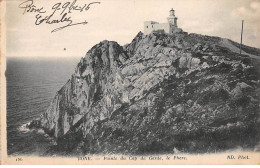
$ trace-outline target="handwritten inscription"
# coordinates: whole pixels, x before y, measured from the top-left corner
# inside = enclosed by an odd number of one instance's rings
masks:
[[[65,25],[64,25],[52,30],[51,32],[55,32],[63,29],[67,27],[78,25],[85,25],[89,22],[85,21],[74,23],[72,18],[71,14],[76,11],[79,12],[85,12],[89,10],[92,6],[96,4],[100,4],[102,2],[96,2],[86,3],[82,5],[78,4],[77,5],[77,0],[75,0],[71,2],[63,2],[65,3],[59,2],[54,4],[51,8],[51,12],[48,13],[44,8],[45,7],[39,7],[35,5],[33,0],[27,0],[18,5],[18,7],[23,10],[23,16],[27,13],[32,13],[36,14],[35,17],[35,25],[48,24],[54,24],[65,23]]]

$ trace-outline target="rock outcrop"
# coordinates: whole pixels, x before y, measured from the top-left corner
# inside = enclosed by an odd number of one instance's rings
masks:
[[[103,41],[91,48],[78,64],[74,73],[68,81],[57,93],[48,109],[41,117],[41,125],[47,133],[52,134],[57,140],[57,149],[72,153],[117,153],[130,154],[153,153],[174,153],[174,149],[183,152],[212,152],[238,147],[253,149],[259,141],[259,132],[260,78],[258,66],[258,59],[251,58],[252,53],[247,53],[251,49],[243,46],[248,51],[241,55],[223,45],[223,38],[206,36],[194,34],[181,34],[170,35],[153,33],[148,35],[139,32],[130,44],[123,46],[111,41]],[[260,50],[254,48],[254,57],[260,57]],[[230,40],[229,46],[237,44]]]

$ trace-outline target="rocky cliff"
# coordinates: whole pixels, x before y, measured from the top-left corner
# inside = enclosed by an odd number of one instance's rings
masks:
[[[243,53],[239,55],[238,44],[230,40],[214,37],[183,33],[171,35],[153,33],[148,35],[139,32],[129,45],[122,46],[112,41],[103,41],[91,48],[87,53],[85,57],[81,59],[70,79],[57,93],[48,109],[41,117],[41,126],[48,133],[57,138],[55,149],[69,153],[102,153],[106,154],[111,153],[135,154],[152,153],[196,152],[212,152],[235,148],[254,149],[259,141],[259,129],[260,81],[259,66],[260,50],[242,45]]]

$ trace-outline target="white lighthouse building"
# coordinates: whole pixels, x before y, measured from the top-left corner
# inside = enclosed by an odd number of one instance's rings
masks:
[[[163,33],[173,34],[178,33],[183,31],[182,29],[178,28],[177,21],[177,19],[179,18],[175,17],[175,11],[172,9],[171,8],[169,17],[167,17],[168,23],[160,23],[153,21],[145,21],[144,24],[144,33],[145,35],[149,34],[154,31],[165,32]]]

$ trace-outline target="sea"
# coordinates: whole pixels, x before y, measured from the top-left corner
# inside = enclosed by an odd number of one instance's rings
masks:
[[[80,60],[80,57],[71,57],[67,58],[57,57],[49,57],[47,58],[34,56],[36,57],[25,57],[21,58],[9,57],[6,62],[7,68],[6,67],[7,101],[7,151],[8,155],[32,155],[43,156],[48,153],[48,149],[55,145],[55,141],[40,129],[34,130],[29,130],[26,126],[31,120],[39,118],[40,114],[44,113],[50,104],[56,93],[69,79],[75,70],[77,64]]]

